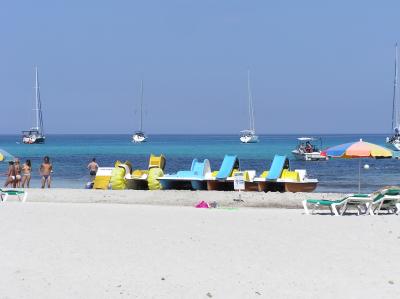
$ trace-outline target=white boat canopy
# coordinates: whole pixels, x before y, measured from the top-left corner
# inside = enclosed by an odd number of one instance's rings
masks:
[[[302,141],[314,141],[319,139],[312,137],[300,137],[298,138],[297,139],[297,140]]]

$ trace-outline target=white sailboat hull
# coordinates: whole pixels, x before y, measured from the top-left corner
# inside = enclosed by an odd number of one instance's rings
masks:
[[[135,143],[139,143],[146,142],[147,138],[146,136],[138,135],[139,134],[134,134],[132,137],[132,142]]]
[[[22,140],[23,143],[26,144],[38,144],[45,143],[45,137],[43,136],[37,136],[34,135],[30,136],[24,136]]]
[[[243,143],[255,143],[259,142],[259,139],[257,135],[253,135],[251,136],[242,136],[240,137],[240,141]]]
[[[387,137],[386,142],[391,149],[395,151],[400,151],[400,138],[395,138],[389,139],[391,138]]]

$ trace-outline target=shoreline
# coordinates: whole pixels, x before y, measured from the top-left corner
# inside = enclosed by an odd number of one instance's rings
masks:
[[[218,207],[225,207],[229,208],[238,207],[265,208],[302,209],[302,201],[305,199],[340,199],[346,194],[342,193],[293,193],[287,192],[283,193],[275,192],[244,192],[228,191],[197,191],[175,190],[150,191],[146,190],[98,190],[76,189],[64,189],[60,188],[48,189],[39,189],[34,188],[25,190],[28,192],[27,202],[69,203],[93,203],[116,204],[152,205],[161,206],[194,206],[201,201],[205,201],[209,203],[216,202]],[[15,201],[16,197],[10,197],[8,201]]]

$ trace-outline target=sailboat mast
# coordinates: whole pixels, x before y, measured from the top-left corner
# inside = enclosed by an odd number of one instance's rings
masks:
[[[254,107],[252,93],[251,94],[251,114],[252,118],[251,116],[252,120],[252,131],[255,132],[255,126],[254,111]]]
[[[254,119],[254,110],[252,98],[252,95],[250,81],[250,70],[248,70],[248,92],[249,110],[249,114],[250,130],[254,131],[255,130]]]
[[[398,86],[397,88],[398,82],[398,65],[397,67],[398,61],[398,57],[397,42],[395,45],[395,63],[394,80],[394,84],[392,110],[392,129],[395,130],[398,126],[399,117],[398,112],[396,108],[397,104],[397,92]]]
[[[141,94],[140,111],[140,131],[144,130],[143,129],[143,80],[141,80]]]
[[[39,117],[40,119],[39,112],[39,91],[38,74],[38,69],[36,65],[35,67],[35,107],[36,125],[36,129],[39,130]]]
[[[247,86],[248,92],[248,101],[249,119],[249,129],[252,130],[252,112],[251,95],[250,78],[250,70],[248,70]]]

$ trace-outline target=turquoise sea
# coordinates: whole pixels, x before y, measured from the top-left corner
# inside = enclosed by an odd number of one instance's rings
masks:
[[[92,158],[96,157],[100,166],[112,166],[116,160],[130,160],[136,168],[146,169],[150,153],[163,154],[167,157],[166,173],[171,173],[185,169],[189,169],[193,158],[209,158],[213,170],[217,170],[225,154],[237,154],[240,160],[242,169],[255,169],[258,173],[269,168],[272,159],[275,154],[285,154],[289,156],[292,168],[302,168],[307,169],[309,176],[317,178],[321,181],[316,191],[349,192],[357,192],[358,176],[358,160],[336,159],[320,162],[295,161],[291,155],[291,150],[295,148],[298,135],[261,135],[259,144],[240,144],[238,135],[150,135],[148,143],[138,144],[131,144],[131,135],[47,135],[46,145],[26,145],[20,143],[20,136],[14,135],[0,135],[0,148],[5,150],[22,160],[31,159],[33,166],[33,175],[31,187],[39,187],[39,179],[38,168],[44,155],[49,155],[54,165],[53,187],[83,188],[88,180],[88,173],[86,166]],[[362,169],[362,192],[369,192],[386,185],[400,185],[400,160],[394,159],[377,160],[373,159],[363,159],[363,164],[369,164],[370,168],[366,170]],[[322,136],[323,148],[347,142],[357,141],[361,138],[365,141],[385,145],[386,135],[326,135]],[[3,162],[0,166],[1,173],[6,172],[6,166]]]

